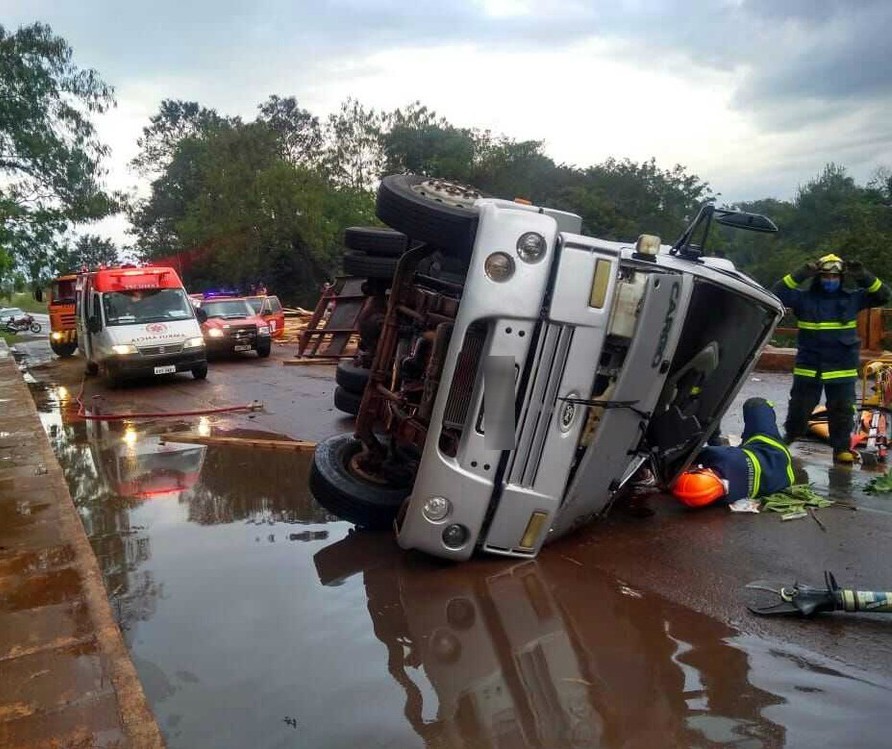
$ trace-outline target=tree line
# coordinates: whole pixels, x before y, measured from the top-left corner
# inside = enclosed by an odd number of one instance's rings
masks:
[[[520,141],[484,130],[456,126],[418,101],[392,111],[378,111],[350,98],[337,111],[323,119],[302,107],[296,98],[273,95],[259,103],[252,119],[228,115],[194,101],[164,100],[143,130],[131,168],[150,185],[147,197],[132,200],[102,188],[105,147],[98,139],[91,118],[114,105],[113,91],[95,71],[77,68],[69,45],[41,23],[11,33],[0,27],[0,275],[7,280],[13,272],[38,285],[51,275],[83,263],[115,262],[123,249],[94,234],[71,239],[67,229],[125,210],[133,242],[126,251],[143,259],[177,261],[191,288],[246,286],[261,281],[292,304],[313,304],[320,284],[338,272],[343,251],[340,237],[345,226],[375,224],[374,188],[384,174],[408,172],[461,181],[497,197],[520,198],[581,214],[586,233],[608,239],[632,241],[640,233],[656,234],[671,243],[705,202],[720,199],[707,182],[680,165],[664,169],[653,159],[641,162],[616,157],[588,167],[557,163],[546,153],[543,141]],[[831,250],[860,260],[877,273],[892,278],[892,265],[884,250],[891,233],[892,174],[881,168],[867,185],[857,185],[842,166],[831,164],[801,187],[791,202],[767,198],[738,206],[767,214],[779,225],[780,233],[768,236],[715,230],[713,247],[767,285],[806,259]]]

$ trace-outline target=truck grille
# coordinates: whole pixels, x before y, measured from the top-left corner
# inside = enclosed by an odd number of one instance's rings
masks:
[[[534,359],[530,368],[530,378],[517,424],[516,446],[508,476],[509,483],[528,488],[534,484],[540,465],[550,424],[553,417],[560,384],[562,380],[573,337],[573,327],[551,323],[546,323],[543,327],[534,354]]]
[[[63,329],[74,329],[76,321],[75,314],[64,314],[60,316],[60,322]]]
[[[249,343],[253,342],[257,334],[257,330],[255,325],[247,325],[237,326],[233,325],[227,332],[227,337],[231,339],[236,343]]]
[[[487,327],[482,324],[472,324],[467,330],[452,378],[451,385],[443,419],[444,428],[462,429],[465,424],[473,393],[479,367],[482,362],[482,353],[487,334]]]

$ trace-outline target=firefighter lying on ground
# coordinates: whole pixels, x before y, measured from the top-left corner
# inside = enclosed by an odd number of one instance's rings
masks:
[[[745,402],[743,408],[744,429],[740,446],[707,446],[697,456],[694,467],[681,474],[671,487],[672,495],[689,507],[699,507],[720,502],[730,503],[742,498],[756,498],[780,491],[794,484],[794,472],[790,453],[777,427],[776,415],[772,404],[763,398],[753,397]]]

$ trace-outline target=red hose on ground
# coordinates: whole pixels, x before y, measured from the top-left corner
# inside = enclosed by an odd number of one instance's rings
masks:
[[[213,414],[260,410],[263,405],[256,401],[250,404],[246,404],[184,411],[151,413],[147,412],[123,414],[88,414],[82,399],[86,380],[84,378],[79,392],[75,399],[78,409],[76,416],[86,420],[109,421],[168,418],[179,417],[209,415]]]

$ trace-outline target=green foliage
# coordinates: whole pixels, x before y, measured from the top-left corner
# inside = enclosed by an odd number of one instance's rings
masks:
[[[872,478],[864,487],[865,493],[875,495],[888,494],[892,493],[892,470],[888,470],[885,474]]]
[[[114,105],[112,89],[103,82],[94,70],[79,68],[74,64],[72,50],[63,38],[53,35],[49,26],[36,22],[12,33],[0,25],[0,240],[1,254],[12,254],[33,280],[40,279],[46,273],[51,261],[51,249],[58,236],[71,223],[95,220],[116,211],[119,198],[104,191],[99,183],[102,175],[101,162],[108,150],[98,140],[90,117]],[[0,258],[0,266],[10,267],[8,261]]]
[[[83,267],[94,268],[101,266],[114,266],[120,263],[121,259],[117,248],[111,240],[87,233],[77,238],[74,243],[66,243],[55,253],[53,275],[76,271]]]
[[[779,492],[761,498],[761,505],[762,509],[783,514],[794,512],[804,511],[806,507],[821,508],[831,506],[833,502],[816,493],[810,484],[798,484],[789,487]]]

